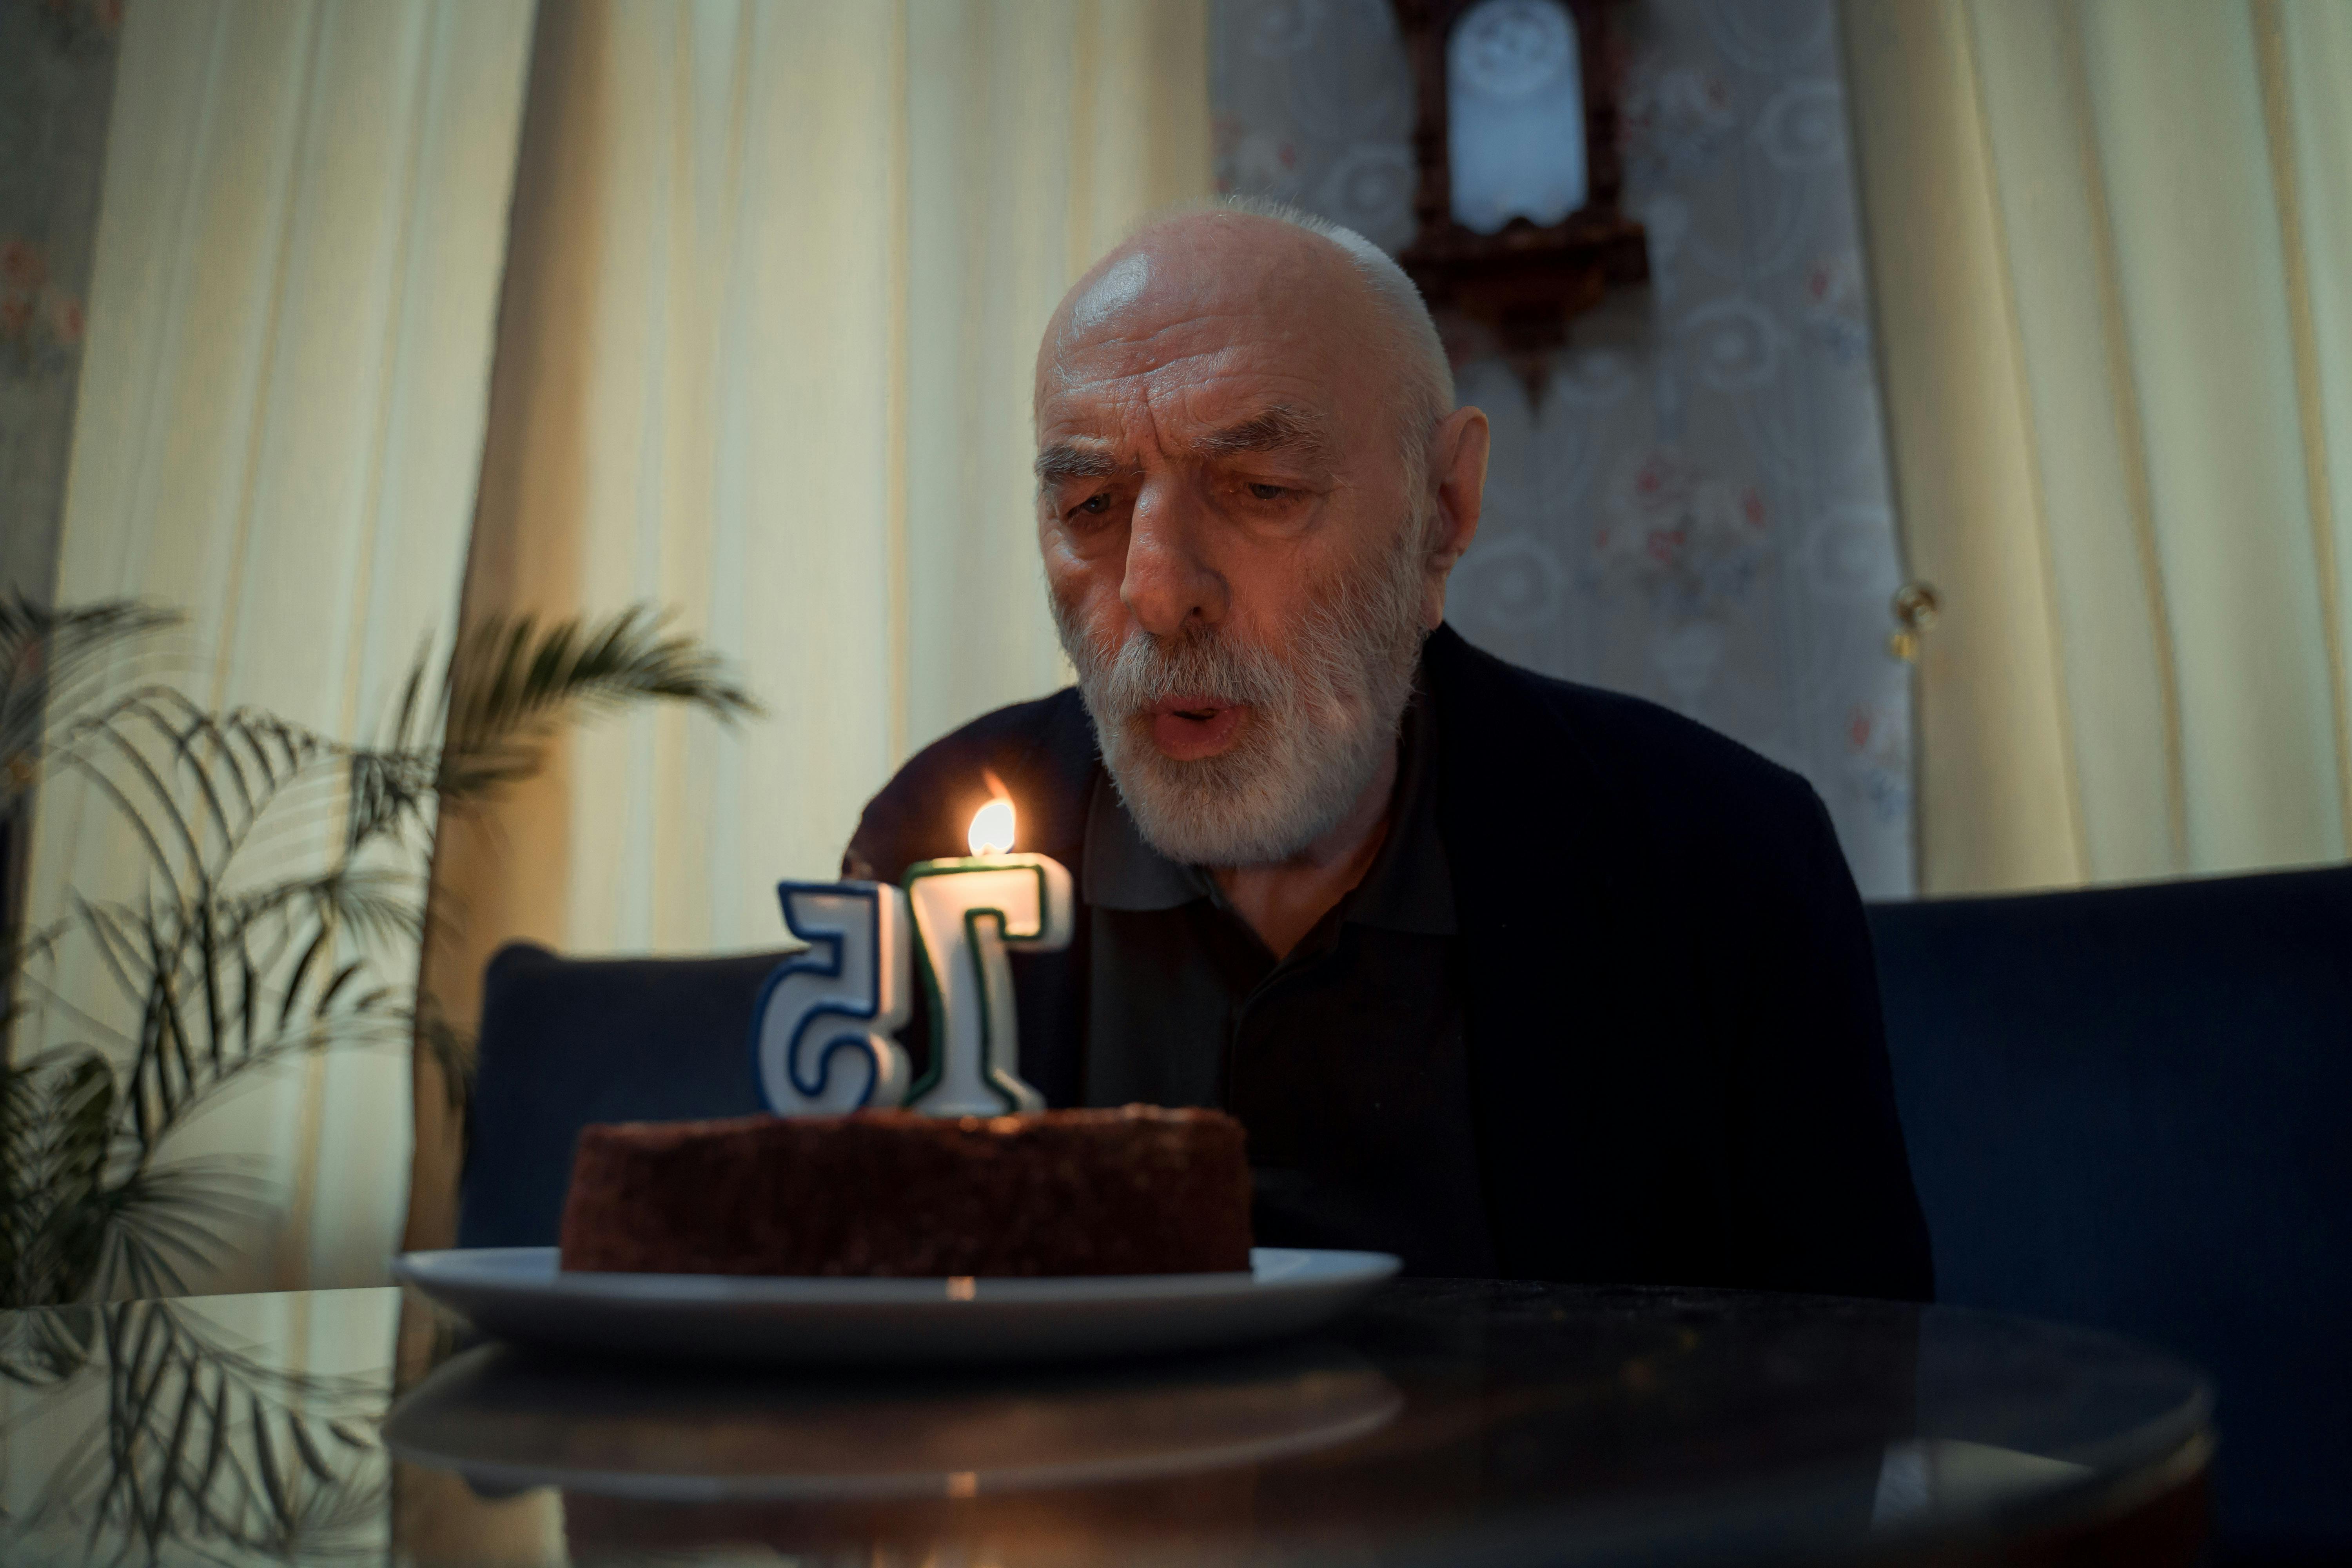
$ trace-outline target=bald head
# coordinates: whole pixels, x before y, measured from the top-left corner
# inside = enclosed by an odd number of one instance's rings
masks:
[[[1228,198],[1216,205],[1153,222],[1104,257],[1065,297],[1040,344],[1036,395],[1041,405],[1069,352],[1110,338],[1142,338],[1186,316],[1255,317],[1292,352],[1304,347],[1379,396],[1394,418],[1399,447],[1416,482],[1426,479],[1426,442],[1454,407],[1454,387],[1443,343],[1416,287],[1391,258],[1356,232],[1279,204]]]

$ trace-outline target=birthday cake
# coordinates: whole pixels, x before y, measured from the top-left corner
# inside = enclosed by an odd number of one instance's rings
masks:
[[[1251,1186],[1241,1125],[1220,1111],[1131,1107],[942,1119],[903,1110],[862,1110],[838,1116],[757,1116],[713,1121],[590,1125],[581,1135],[561,1237],[562,1268],[577,1271],[840,1277],[1050,1277],[1244,1271],[1249,1268]]]

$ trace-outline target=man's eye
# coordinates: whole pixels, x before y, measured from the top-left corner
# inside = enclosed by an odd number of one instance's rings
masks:
[[[1272,501],[1279,500],[1291,493],[1287,487],[1264,483],[1252,483],[1246,486],[1251,495],[1261,501]]]
[[[1072,510],[1092,516],[1099,516],[1110,510],[1111,499],[1108,493],[1097,493],[1077,504]]]

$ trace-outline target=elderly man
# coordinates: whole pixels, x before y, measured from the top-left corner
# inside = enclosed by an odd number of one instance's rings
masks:
[[[1489,439],[1484,414],[1454,405],[1450,370],[1425,308],[1404,274],[1360,237],[1290,214],[1222,207],[1159,223],[1110,254],[1070,292],[1044,335],[1035,376],[1039,536],[1052,606],[1079,685],[990,715],[926,749],[869,805],[847,855],[850,874],[895,880],[913,860],[958,852],[975,801],[997,780],[1020,804],[1023,844],[1066,862],[1079,890],[1075,939],[1066,952],[1016,958],[1024,1075],[1055,1105],[1219,1105],[1247,1128],[1260,1243],[1392,1249],[1417,1273],[1728,1286],[1926,1298],[1929,1251],[1891,1099],[1868,933],[1823,807],[1801,778],[1650,703],[1545,679],[1477,652],[1443,623],[1446,577],[1475,533]]]

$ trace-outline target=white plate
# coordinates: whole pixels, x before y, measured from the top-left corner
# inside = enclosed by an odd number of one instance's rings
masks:
[[[563,1272],[555,1247],[464,1249],[405,1254],[393,1261],[394,1274],[465,1316],[486,1334],[519,1342],[626,1354],[773,1363],[941,1363],[1088,1358],[1236,1345],[1308,1330],[1354,1305],[1399,1269],[1399,1258],[1380,1253],[1255,1247],[1250,1273],[1024,1279],[835,1279]]]

